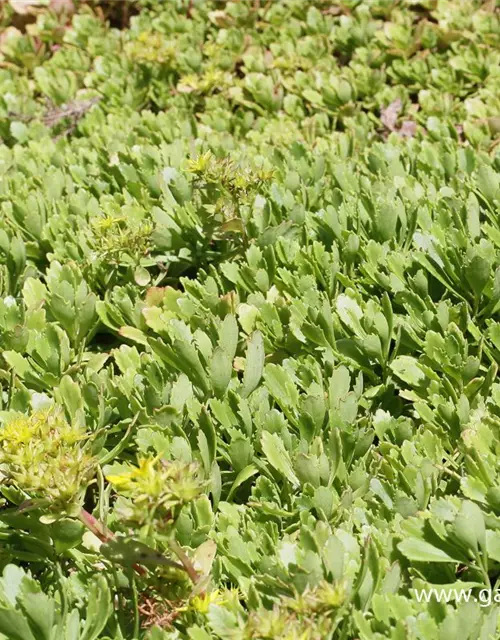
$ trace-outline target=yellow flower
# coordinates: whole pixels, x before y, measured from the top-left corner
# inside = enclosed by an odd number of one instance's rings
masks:
[[[194,610],[202,614],[207,614],[211,604],[217,604],[221,605],[226,603],[227,599],[222,596],[220,590],[215,590],[210,593],[194,596],[190,601],[190,607]]]
[[[241,596],[239,589],[231,589],[226,589],[222,590],[216,589],[208,593],[193,596],[189,601],[189,606],[187,609],[193,610],[204,615],[208,613],[210,605],[215,605],[222,606],[239,600]]]
[[[124,471],[118,474],[111,474],[106,476],[107,480],[119,488],[124,489],[132,489],[136,481],[144,480],[151,476],[154,471],[154,466],[158,458],[139,458],[138,462],[139,466],[137,467],[130,467],[130,471]]]
[[[5,443],[10,443],[15,445],[19,445],[30,441],[35,431],[37,426],[25,416],[17,417],[3,427],[1,438]]]
[[[205,171],[212,157],[212,153],[208,150],[205,154],[197,156],[196,158],[189,160],[188,167],[188,171],[195,173],[201,173]]]
[[[166,527],[170,526],[180,508],[198,497],[205,486],[205,482],[200,473],[199,465],[192,463],[185,463],[177,461],[166,462],[156,457],[139,458],[137,466],[132,466],[118,473],[112,473],[106,474],[106,478],[122,496],[129,499],[126,508],[123,502],[123,518],[140,525],[149,521],[150,514],[154,515],[155,521],[159,527]]]
[[[104,231],[109,230],[114,226],[121,222],[125,222],[125,218],[122,216],[107,216],[93,222],[93,226],[97,229]]]
[[[320,604],[325,607],[330,608],[338,608],[343,604],[346,598],[346,593],[344,584],[340,583],[333,585],[324,581],[317,587],[317,597]]]
[[[21,489],[33,497],[43,498],[63,508],[80,496],[92,478],[95,468],[95,462],[78,444],[87,437],[80,427],[67,423],[62,410],[57,408],[36,411],[30,415],[19,414],[7,422],[0,430],[0,462],[3,474],[7,481],[14,483]]]

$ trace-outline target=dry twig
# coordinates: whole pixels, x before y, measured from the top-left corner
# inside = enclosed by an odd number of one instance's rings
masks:
[[[11,112],[7,115],[12,118],[24,122],[29,122],[38,119],[45,125],[50,128],[54,127],[62,121],[66,119],[70,120],[70,125],[55,137],[56,140],[73,132],[79,122],[93,106],[101,100],[100,95],[87,100],[79,101],[73,101],[63,105],[61,107],[53,106],[47,110],[45,114],[40,118],[33,116],[28,116]]]

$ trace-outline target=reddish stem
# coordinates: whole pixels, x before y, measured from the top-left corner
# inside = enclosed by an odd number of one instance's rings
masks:
[[[114,534],[102,523],[91,514],[82,508],[79,515],[80,520],[101,542],[106,543],[114,539]],[[139,575],[143,576],[148,573],[146,569],[138,564],[136,563],[132,565],[134,569]]]
[[[114,534],[103,524],[98,520],[91,514],[82,508],[79,515],[79,518],[84,525],[97,537],[104,543],[109,541],[114,538]]]
[[[170,540],[170,546],[171,550],[175,553],[185,569],[194,585],[198,583],[200,576],[191,561],[178,544],[175,540]]]

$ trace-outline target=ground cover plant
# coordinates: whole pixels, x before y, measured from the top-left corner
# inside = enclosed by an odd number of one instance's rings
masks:
[[[486,640],[500,638],[500,386],[497,377],[500,354],[500,46],[500,17],[494,1],[464,0],[291,0],[90,2],[13,0],[0,4],[0,639],[18,640],[234,639]],[[470,601],[424,601],[417,593],[435,588],[471,590]]]

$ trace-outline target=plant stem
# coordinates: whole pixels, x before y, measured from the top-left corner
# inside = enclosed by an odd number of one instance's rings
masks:
[[[91,514],[82,508],[79,515],[80,520],[100,541],[104,543],[108,542],[114,538],[114,534],[104,525]]]
[[[79,519],[101,542],[105,543],[109,542],[115,538],[114,534],[101,522],[82,507],[79,514]],[[186,571],[192,582],[196,584],[200,577],[190,560],[181,548],[173,539],[170,543],[170,548],[180,560],[180,564],[168,561],[169,564],[177,569]],[[131,566],[139,575],[143,576],[147,574],[147,569],[139,564],[135,563]]]
[[[83,508],[82,508],[79,515],[79,519],[90,531],[104,543],[108,542],[114,539],[114,534],[103,524]],[[136,563],[132,565],[134,569],[139,575],[143,576],[147,574],[147,569]]]
[[[194,567],[191,561],[184,552],[178,543],[173,539],[169,543],[170,548],[177,556],[194,585],[200,580],[200,576]]]
[[[134,633],[133,637],[138,639],[139,635],[139,627],[140,623],[139,614],[138,597],[136,580],[133,572],[130,572],[130,577],[129,577],[132,589],[132,593],[134,616]]]

